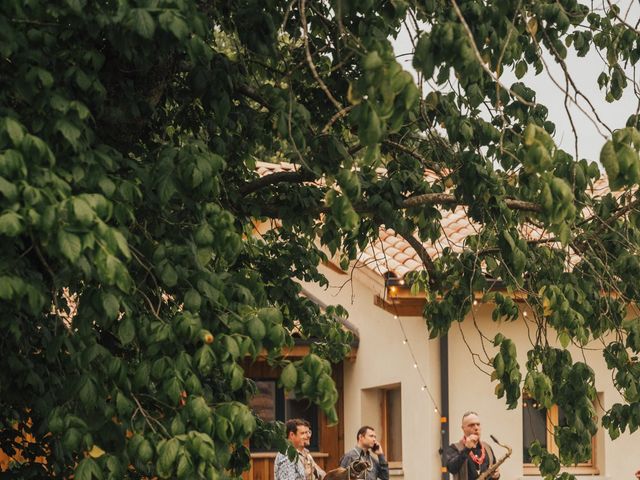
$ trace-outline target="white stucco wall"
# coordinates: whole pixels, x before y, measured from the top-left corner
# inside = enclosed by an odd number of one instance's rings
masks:
[[[342,304],[350,313],[349,320],[359,329],[360,343],[356,360],[345,364],[344,391],[344,417],[345,449],[353,446],[357,429],[364,423],[379,427],[375,400],[367,393],[367,389],[400,383],[402,388],[403,475],[407,480],[440,479],[440,414],[435,412],[428,396],[421,388],[421,381],[406,346],[397,320],[389,313],[374,305],[373,296],[383,292],[382,279],[366,269],[356,273],[349,282],[349,276],[324,269],[332,287],[326,290],[312,285],[304,285],[307,290],[327,304]],[[468,410],[476,410],[481,416],[485,440],[492,434],[513,448],[513,454],[501,467],[502,480],[535,479],[540,477],[523,475],[522,404],[513,410],[507,410],[505,400],[496,398],[494,393],[495,383],[490,381],[491,366],[481,366],[486,374],[473,364],[472,351],[486,358],[480,337],[471,317],[464,322],[452,326],[449,336],[449,418],[451,443],[461,438],[461,415]],[[637,445],[640,433],[624,435],[612,442],[605,432],[600,432],[597,459],[600,475],[577,478],[621,480],[634,478],[633,474],[640,466]],[[439,341],[429,340],[424,319],[417,317],[401,317],[402,323],[428,387],[439,406],[440,399],[439,356]],[[474,308],[476,324],[490,340],[499,331],[516,342],[520,364],[525,365],[527,348],[530,344],[524,322],[494,323],[491,319],[492,306],[480,305]],[[585,350],[585,359],[596,373],[596,385],[605,410],[621,399],[611,383],[611,378],[597,344],[594,351]],[[485,340],[484,345],[488,356],[492,357],[496,351],[491,341]],[[494,446],[498,458],[505,452],[500,446]],[[572,357],[577,360],[583,355],[572,350]]]
[[[484,436],[493,435],[513,448],[513,455],[502,465],[502,480],[523,478],[522,406],[508,411],[504,399],[497,399],[494,394],[495,382],[490,382],[490,378],[473,366],[471,350],[484,357],[480,335],[472,321],[465,321],[449,330],[450,409],[452,428],[452,442],[461,432],[459,427],[462,414],[467,410],[476,410],[481,415]],[[578,478],[622,480],[634,478],[633,474],[640,466],[637,443],[640,438],[640,433],[623,435],[614,441],[610,440],[607,433],[600,431],[598,435],[597,466],[600,471],[598,477],[588,476]],[[499,331],[514,341],[518,349],[518,361],[523,366],[526,361],[526,352],[531,344],[523,321],[495,323],[491,320],[492,305],[480,305],[475,308],[476,322],[482,332],[491,340]],[[596,378],[596,388],[602,400],[604,410],[622,399],[611,383],[611,374],[607,369],[601,352],[602,344],[595,343],[586,347],[583,353],[574,348],[569,348],[574,361],[585,361],[594,370]],[[484,345],[490,358],[498,351],[490,341],[485,340]],[[496,455],[501,456],[504,451],[499,447],[495,447]],[[483,367],[488,373],[492,367]],[[530,480],[536,477],[526,476]]]
[[[355,445],[356,433],[360,426],[367,424],[379,430],[380,426],[377,403],[366,390],[399,383],[402,390],[402,432],[403,462],[402,475],[391,477],[399,479],[438,479],[440,470],[440,413],[436,412],[427,392],[422,390],[422,382],[415,368],[407,346],[403,344],[403,335],[397,319],[391,314],[374,305],[374,293],[382,293],[382,283],[371,275],[359,274],[338,292],[339,288],[350,278],[325,268],[324,272],[330,280],[331,288],[324,290],[316,286],[304,285],[308,291],[328,304],[340,304],[350,311],[349,319],[359,330],[359,345],[357,357],[353,362],[345,361],[344,392],[344,418],[345,448],[350,449]],[[402,317],[401,321],[431,393],[439,405],[440,398],[439,381],[439,341],[429,341],[424,320],[419,317]]]

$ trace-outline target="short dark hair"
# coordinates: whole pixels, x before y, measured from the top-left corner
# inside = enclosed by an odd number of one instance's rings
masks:
[[[288,420],[285,424],[286,436],[288,437],[290,433],[298,434],[297,433],[297,431],[298,427],[303,426],[309,426],[309,423],[305,420],[295,418]]]
[[[357,432],[356,439],[356,441],[358,441],[360,437],[366,435],[368,429],[369,430],[375,431],[375,429],[373,427],[366,425],[361,427],[360,428]]]

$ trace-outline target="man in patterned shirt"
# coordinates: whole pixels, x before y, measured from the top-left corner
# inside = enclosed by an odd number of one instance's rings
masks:
[[[314,480],[323,478],[325,472],[316,464],[308,450],[305,448],[309,443],[311,432],[307,421],[299,419],[291,419],[285,423],[287,438],[292,445],[297,450],[298,456],[292,463],[287,456],[281,453],[277,454],[274,465],[274,474],[276,480]]]

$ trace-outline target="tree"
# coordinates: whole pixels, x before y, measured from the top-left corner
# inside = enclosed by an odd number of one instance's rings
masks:
[[[569,50],[580,56],[597,49],[606,59],[597,81],[611,102],[634,85],[623,69],[640,58],[639,33],[613,4],[595,11],[574,1],[371,0],[202,2],[193,0],[5,1],[0,6],[0,295],[2,305],[1,448],[11,451],[15,427],[34,432],[39,441],[25,446],[24,457],[46,456],[46,466],[27,460],[16,475],[90,478],[227,478],[248,466],[247,438],[284,447],[279,427],[258,421],[246,406],[254,388],[239,362],[266,349],[270,362],[284,368],[280,383],[318,403],[335,422],[336,391],[328,371],[348,350],[349,335],[340,328],[341,307],[323,311],[300,295],[299,281],[325,282],[317,267],[328,255],[339,255],[345,268],[384,225],[404,236],[420,253],[425,269],[410,279],[431,298],[424,313],[431,335],[442,335],[468,312],[475,292],[489,292],[490,279],[500,279],[508,290],[524,292],[538,324],[537,340],[529,352],[523,382],[512,341],[498,336],[499,354],[490,360],[508,407],[514,408],[523,386],[541,405],[560,404],[569,424],[555,433],[563,463],[587,457],[595,424],[593,370],[547,342],[557,335],[564,345],[615,334],[602,351],[626,402],[613,407],[602,420],[612,437],[640,425],[638,286],[640,139],[635,115],[612,131],[600,157],[615,195],[593,198],[588,189],[601,175],[598,166],[555,146],[553,121],[522,78],[530,68],[540,73],[551,58],[566,72],[567,96],[580,97],[565,61]],[[422,244],[438,237],[441,209],[464,206],[479,229],[461,253],[429,258]],[[390,40],[409,24],[418,82],[398,63]],[[308,358],[291,364],[279,354],[291,342],[294,325],[303,336],[322,339]],[[496,302],[496,319],[518,320],[519,306],[508,296],[490,294]],[[258,177],[255,160],[290,161],[300,169]],[[549,479],[558,473],[559,459],[536,446],[532,453]],[[544,232],[535,242],[522,235],[524,224]],[[507,86],[501,73],[513,71],[520,80]],[[256,235],[258,222],[272,222],[267,233]]]

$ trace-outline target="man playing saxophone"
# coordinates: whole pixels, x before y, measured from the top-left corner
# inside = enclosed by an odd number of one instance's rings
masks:
[[[490,446],[480,439],[481,429],[480,419],[477,413],[471,411],[465,413],[462,418],[462,428],[464,436],[461,440],[448,446],[445,452],[446,467],[453,476],[453,480],[474,480],[479,478],[483,472],[486,472],[496,461],[494,453]],[[501,476],[497,468],[491,475],[490,478],[497,479]]]

